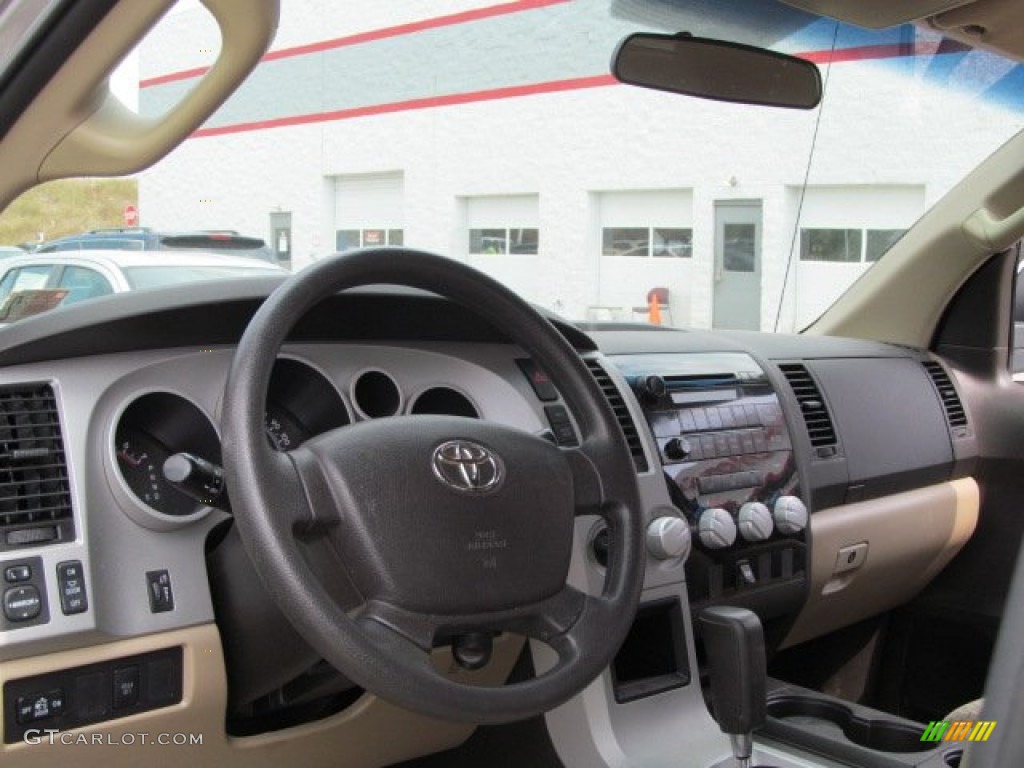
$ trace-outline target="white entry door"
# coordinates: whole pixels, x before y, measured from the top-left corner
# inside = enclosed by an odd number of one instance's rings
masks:
[[[713,327],[725,329],[760,330],[761,298],[761,263],[762,201],[748,201],[720,201],[715,203],[715,251]]]

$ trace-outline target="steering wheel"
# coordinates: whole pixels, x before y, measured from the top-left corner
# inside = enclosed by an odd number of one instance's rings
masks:
[[[454,260],[405,248],[374,248],[333,257],[301,271],[275,290],[254,315],[238,346],[229,372],[222,412],[223,458],[228,488],[240,537],[270,596],[311,646],[353,682],[393,703],[435,718],[477,723],[509,722],[549,711],[580,691],[607,666],[627,634],[638,603],[644,568],[642,512],[633,463],[611,407],[574,349],[545,318],[500,283]],[[581,431],[579,448],[561,448],[534,434],[496,423],[453,416],[401,416],[356,423],[316,436],[289,453],[274,452],[264,433],[264,409],[272,367],[289,330],[314,304],[342,290],[369,284],[398,284],[431,291],[478,312],[519,346],[553,379]],[[430,663],[430,649],[462,633],[512,631],[547,643],[558,657],[551,670],[526,681],[499,687],[468,686],[445,677]],[[567,584],[575,516],[601,514],[610,529],[610,550],[603,593],[591,596]],[[302,540],[328,536],[342,566],[335,578],[349,581],[362,603],[346,609],[334,601],[303,556]]]

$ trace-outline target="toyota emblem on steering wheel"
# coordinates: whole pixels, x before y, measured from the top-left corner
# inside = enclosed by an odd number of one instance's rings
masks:
[[[435,449],[432,460],[432,466],[435,476],[445,485],[459,492],[472,493],[484,493],[496,489],[503,479],[504,469],[499,457],[486,448],[477,443],[465,440],[453,440],[444,443]]]

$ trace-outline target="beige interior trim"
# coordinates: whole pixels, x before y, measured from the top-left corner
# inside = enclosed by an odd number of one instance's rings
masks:
[[[971,477],[895,495],[820,511],[812,514],[809,528],[811,544],[810,587],[808,600],[781,647],[787,647],[809,640],[906,603],[930,581],[964,545],[976,527],[980,502],[978,485]],[[851,548],[859,548],[863,558],[859,564],[845,571]]]
[[[225,734],[226,677],[219,634],[213,623],[183,630],[118,641],[109,644],[0,663],[0,686],[5,681],[175,646],[183,647],[184,680],[181,704],[66,732],[64,739],[70,743],[47,743],[27,744],[0,745],[0,764],[7,768],[52,768],[56,765],[73,765],[77,768],[115,768],[119,766],[232,766],[279,768],[283,765],[307,767],[356,768],[378,767],[457,746],[471,734],[473,726],[434,720],[401,709],[368,694],[344,711],[321,721],[258,736],[234,739]],[[504,635],[495,640],[492,662],[479,672],[466,672],[452,662],[449,651],[438,651],[437,664],[456,680],[484,685],[500,685],[508,675],[523,645],[522,638]],[[155,741],[159,734],[202,734],[202,745],[142,745],[140,733]]]
[[[25,190],[40,181],[72,176],[105,176],[130,174],[153,164],[181,142],[221,105],[255,65],[273,40],[279,17],[278,0],[245,0],[246,14],[230,13],[239,6],[235,0],[202,0],[220,26],[222,48],[212,68],[175,107],[158,119],[144,119],[126,109],[109,91],[108,76],[172,4],[174,0],[134,0],[117,4],[78,50],[73,54],[6,135],[0,149],[0,163],[5,177],[0,188],[0,209]]]
[[[985,48],[1019,60],[1024,58],[1024,26],[1021,22],[1022,6],[1019,0],[976,0],[965,5],[938,14],[928,20],[930,26],[945,35],[975,47]]]

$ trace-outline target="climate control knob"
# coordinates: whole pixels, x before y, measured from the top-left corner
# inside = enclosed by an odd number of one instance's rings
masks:
[[[737,531],[735,521],[727,510],[720,508],[708,508],[702,513],[698,521],[698,535],[702,544],[709,549],[722,549],[730,546],[735,542]]]
[[[765,541],[771,537],[774,527],[772,513],[766,505],[760,502],[746,502],[740,508],[737,521],[740,535],[747,541],[752,542]]]
[[[648,526],[646,533],[646,542],[649,553],[654,557],[661,560],[684,559],[688,556],[691,548],[691,534],[689,525],[683,519],[673,516],[665,516],[654,519]]]
[[[795,496],[780,496],[774,506],[773,515],[777,529],[784,535],[794,535],[804,530],[808,521],[808,511],[802,500]]]

